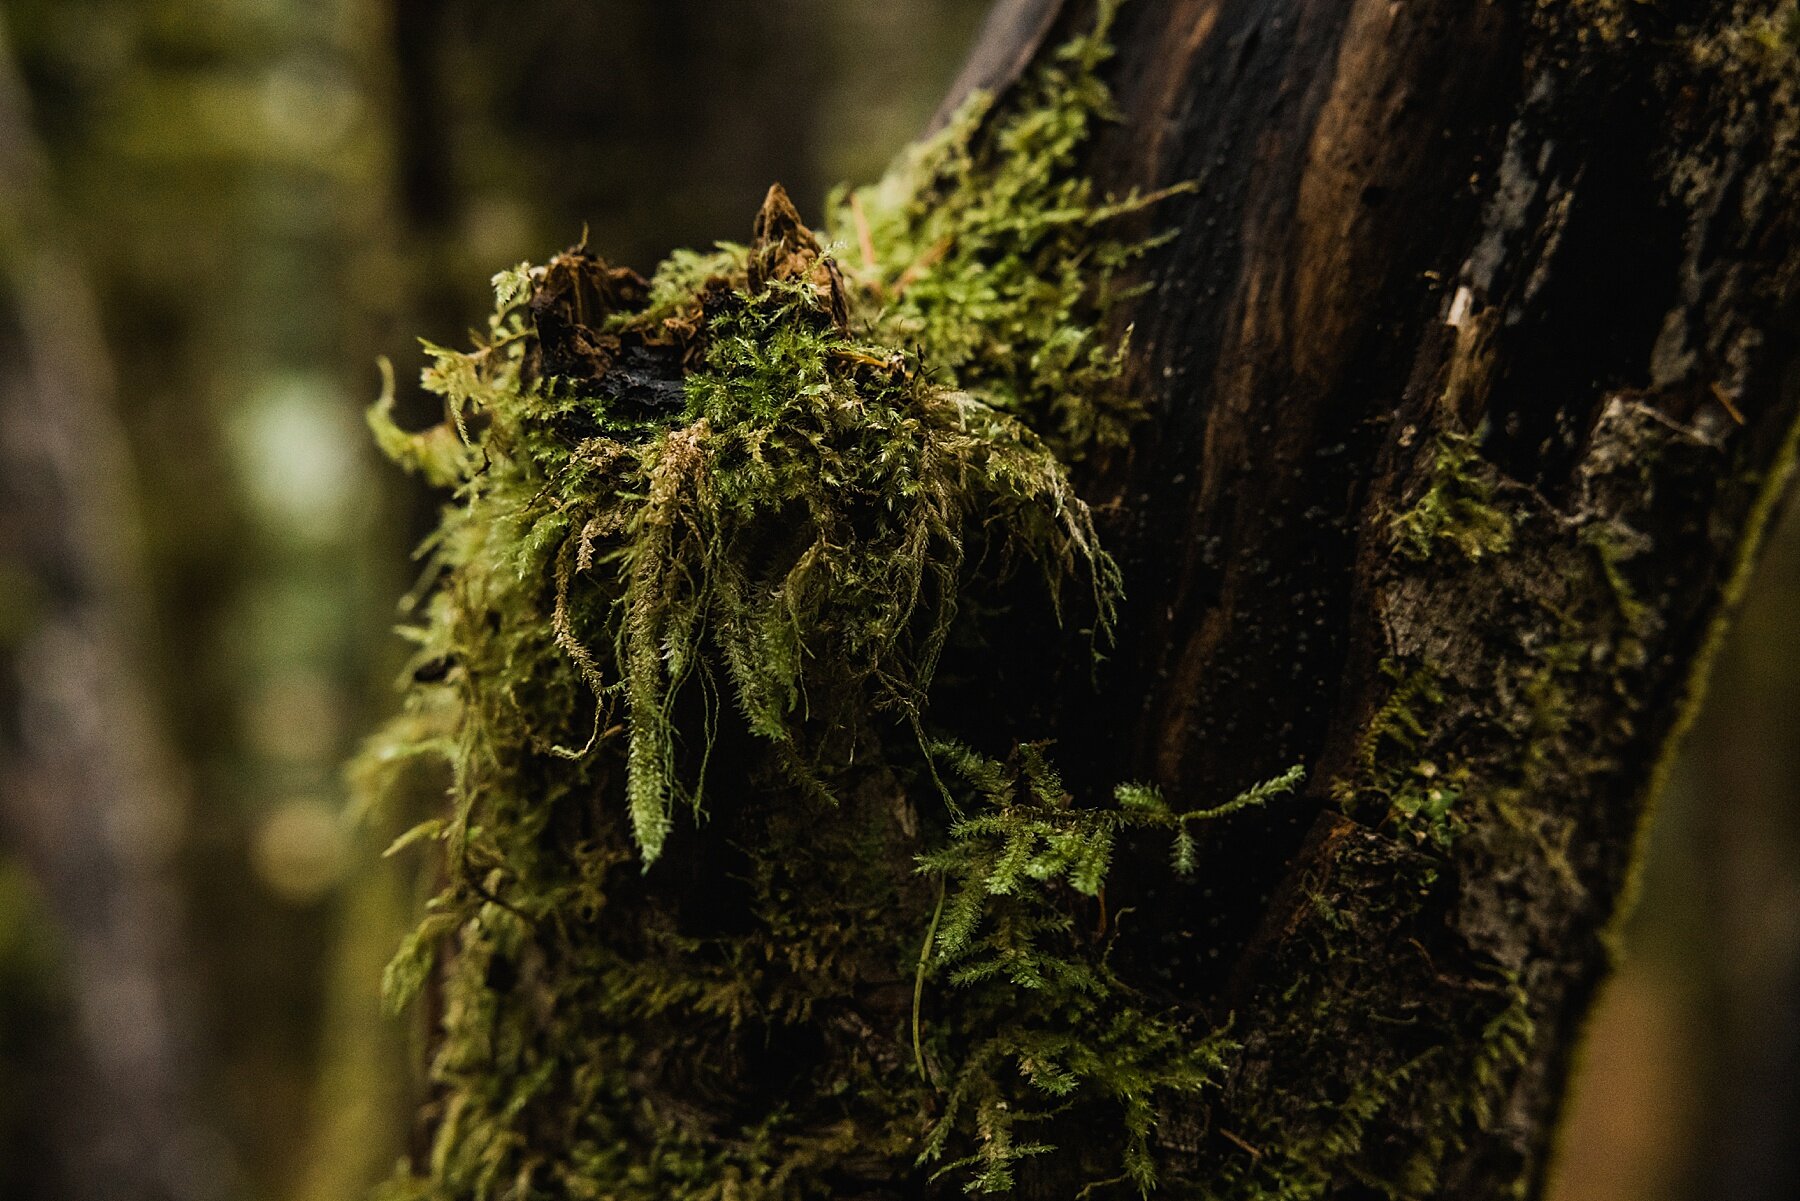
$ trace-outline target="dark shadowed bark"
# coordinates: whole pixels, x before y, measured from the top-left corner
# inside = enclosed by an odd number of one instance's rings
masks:
[[[1134,311],[1133,372],[1156,415],[1101,481],[1129,589],[1121,669],[1100,705],[1069,723],[1104,779],[1144,775],[1201,795],[1241,787],[1296,759],[1311,764],[1317,818],[1234,831],[1216,855],[1232,879],[1218,916],[1241,940],[1180,977],[1196,1003],[1232,1009],[1248,1046],[1221,1103],[1193,1116],[1192,1178],[1206,1182],[1221,1155],[1317,1163],[1332,1194],[1504,1195],[1541,1182],[1579,1024],[1607,963],[1657,771],[1690,705],[1721,610],[1729,606],[1788,462],[1796,407],[1793,14],[1791,5],[1192,3],[1126,5],[1113,70],[1122,119],[1107,134],[1097,168],[1111,186],[1200,183],[1156,215],[1179,230],[1152,266],[1153,289]],[[1413,836],[1405,811],[1442,790],[1461,829],[1441,840]],[[995,38],[1043,45],[1036,21],[996,22]],[[1432,1174],[1411,1175],[1447,1141],[1460,1144]],[[1007,46],[986,45],[975,61],[1012,65]],[[1079,21],[1076,5],[1015,5]]]

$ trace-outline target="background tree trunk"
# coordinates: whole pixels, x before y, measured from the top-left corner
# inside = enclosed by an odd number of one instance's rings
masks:
[[[112,381],[94,304],[81,272],[59,249],[42,161],[4,31],[0,26],[0,416],[0,557],[6,618],[0,633],[0,844],[26,864],[41,888],[54,936],[61,988],[76,1000],[66,1044],[40,1048],[48,1069],[40,1082],[8,1079],[8,1090],[42,1085],[37,1095],[9,1098],[9,1108],[24,1126],[6,1169],[6,1189],[39,1198],[161,1200],[213,1196],[198,1153],[209,1137],[191,1109],[195,1056],[183,967],[182,915],[170,871],[184,815],[171,782],[168,757],[138,676],[145,588],[123,439],[110,408]]]

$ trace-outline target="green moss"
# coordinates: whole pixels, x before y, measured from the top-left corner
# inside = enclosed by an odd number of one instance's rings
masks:
[[[1718,449],[1631,397],[1605,406],[1564,510],[1504,476],[1465,437],[1446,437],[1422,469],[1415,502],[1396,524],[1396,551],[1382,573],[1380,610],[1388,644],[1385,695],[1363,722],[1352,760],[1330,788],[1364,831],[1342,836],[1347,849],[1326,863],[1334,897],[1329,911],[1295,918],[1289,964],[1269,975],[1292,982],[1290,1002],[1311,1014],[1307,1029],[1276,1024],[1271,1046],[1310,1067],[1261,1091],[1244,1137],[1275,1152],[1245,1177],[1311,1197],[1329,1180],[1358,1179],[1376,1195],[1417,1198],[1443,1192],[1447,1164],[1467,1161],[1470,1147],[1505,1159],[1513,1143],[1503,1102],[1534,1051],[1547,988],[1527,992],[1524,974],[1573,959],[1562,922],[1617,890],[1626,871],[1616,838],[1641,826],[1640,798],[1619,795],[1617,780],[1647,721],[1647,682],[1682,615],[1641,553],[1656,540],[1707,537],[1690,519],[1695,504],[1716,503]],[[1317,1123],[1303,1105],[1309,1076],[1363,1081],[1334,1126]],[[1364,1030],[1355,1052],[1338,1053],[1309,1030]],[[1413,909],[1409,881],[1448,892]],[[1369,894],[1380,879],[1401,890],[1391,903]],[[1498,1162],[1505,1179],[1528,1179],[1516,1163]],[[1448,1115],[1434,1126],[1418,1127],[1417,1114]]]
[[[1627,568],[1628,561],[1643,550],[1642,539],[1635,539],[1605,523],[1597,522],[1583,528],[1582,540],[1593,549],[1626,628],[1634,639],[1640,639],[1650,632],[1655,619],[1654,609],[1640,597],[1629,579]],[[1641,646],[1621,645],[1618,652],[1624,657],[1634,657],[1641,654]]]
[[[949,386],[969,389],[1004,411],[1022,417],[1069,462],[1098,445],[1119,444],[1138,413],[1117,384],[1125,345],[1107,318],[1126,293],[1116,281],[1121,270],[1155,242],[1124,242],[1105,236],[1106,225],[1169,194],[1101,197],[1080,169],[1080,154],[1094,126],[1111,112],[1110,97],[1095,71],[1109,53],[1105,38],[1114,5],[1103,3],[1097,31],[1072,42],[1023,85],[1017,111],[994,126],[991,99],[977,93],[937,137],[910,150],[881,183],[834,196],[829,223],[847,278],[856,284],[860,310],[880,337],[895,346],[920,346],[925,367]]]
[[[1307,860],[1320,872],[1313,886],[1275,900],[1272,918],[1282,932],[1257,967],[1265,984],[1245,1001],[1239,1015],[1244,1047],[1216,1153],[1180,1194],[1241,1201],[1304,1201],[1336,1195],[1350,1184],[1361,1194],[1398,1200],[1444,1195],[1443,1169],[1492,1123],[1526,1047],[1520,1036],[1529,1021],[1525,993],[1501,970],[1468,972],[1441,917],[1446,867],[1436,855],[1341,820],[1314,837]]]
[[[1117,1122],[1121,1153],[1078,1165],[1082,1175],[1150,1188],[1158,1105],[1214,1082],[1229,1042],[1134,993],[1078,918],[1103,883],[1115,833],[1148,825],[1168,832],[1177,868],[1192,866],[1197,824],[1293,787],[1292,775],[1210,811],[1175,812],[1149,787],[1122,789],[1113,806],[1076,806],[1029,746],[1003,763],[950,747],[931,702],[946,647],[980,647],[984,621],[1029,603],[1103,647],[1121,582],[1068,478],[1068,463],[1122,436],[1135,411],[1121,389],[1114,273],[1144,247],[1108,237],[1108,223],[1154,199],[1100,197],[1077,170],[1082,145],[1108,105],[1096,76],[1111,8],[1000,112],[978,97],[943,136],[907,157],[881,186],[839,196],[823,243],[773,188],[746,244],[672,255],[648,281],[578,249],[496,275],[497,309],[485,338],[467,353],[434,347],[424,384],[445,401],[445,421],[419,434],[396,429],[386,400],[370,414],[379,444],[396,460],[456,490],[431,540],[405,711],[369,746],[355,774],[373,804],[414,761],[442,759],[452,770],[448,809],[394,844],[440,849],[447,882],[386,973],[391,1006],[429,993],[438,1012],[430,1155],[391,1182],[393,1197],[533,1197],[732,1201],[827,1196],[947,1173],[974,1190],[1000,1192],[1073,1121]]]
[[[1350,812],[1446,850],[1475,823],[1523,840],[1520,848],[1573,884],[1568,857],[1569,817],[1545,810],[1538,797],[1602,775],[1613,764],[1602,751],[1618,729],[1589,730],[1597,706],[1619,696],[1632,708],[1633,674],[1646,666],[1647,644],[1660,633],[1656,606],[1642,595],[1632,564],[1649,543],[1631,524],[1634,514],[1594,510],[1570,516],[1551,511],[1539,496],[1507,480],[1481,455],[1474,434],[1442,432],[1415,502],[1392,520],[1397,551],[1394,578],[1414,578],[1435,592],[1442,607],[1481,632],[1478,638],[1461,632],[1449,641],[1423,627],[1413,633],[1414,645],[1432,645],[1438,659],[1413,652],[1389,657],[1380,668],[1394,683],[1386,700],[1363,725],[1354,767],[1332,783],[1334,795]],[[1642,462],[1658,451],[1623,408],[1608,431],[1631,444],[1621,460],[1595,469],[1609,477],[1591,485],[1621,492],[1610,504],[1637,503],[1653,489]],[[1458,552],[1448,558],[1435,552],[1447,544]]]
[[[1151,787],[1121,786],[1110,808],[1077,807],[1038,747],[1021,746],[1009,762],[992,761],[953,743],[938,748],[966,792],[964,815],[951,827],[946,845],[920,858],[920,871],[939,880],[945,900],[920,972],[947,979],[962,1005],[991,1016],[953,1057],[944,1111],[925,1146],[925,1158],[937,1160],[960,1122],[972,1118],[978,1134],[974,1154],[945,1168],[975,1167],[974,1192],[1010,1192],[1018,1160],[1054,1149],[1046,1141],[1021,1141],[1014,1132],[1071,1105],[1115,1109],[1125,1131],[1117,1178],[1146,1193],[1158,1183],[1151,1140],[1160,1106],[1172,1095],[1201,1093],[1218,1081],[1234,1044],[1223,1031],[1194,1031],[1175,1009],[1152,1006],[1111,969],[1104,936],[1086,932],[1065,897],[1100,897],[1118,839],[1131,830],[1160,830],[1170,834],[1176,871],[1192,875],[1196,826],[1291,792],[1304,776],[1298,767],[1215,808],[1178,813]]]
[[[1440,436],[1431,473],[1423,492],[1413,504],[1392,519],[1395,539],[1404,553],[1421,560],[1432,557],[1442,543],[1447,543],[1471,561],[1507,552],[1512,543],[1512,516],[1496,505],[1492,485],[1484,473],[1476,439],[1472,436],[1449,431]]]
[[[1035,564],[1054,593],[1079,570],[1089,578],[1099,628],[1109,620],[1116,580],[1060,464],[1029,428],[972,394],[926,384],[915,362],[834,324],[809,281],[772,280],[758,293],[723,275],[695,359],[665,411],[644,412],[550,382],[526,385],[520,307],[502,303],[489,344],[468,355],[441,351],[427,384],[485,426],[457,459],[444,449],[443,428],[410,437],[383,430],[384,442],[429,471],[460,463],[464,505],[446,514],[438,558],[453,575],[437,596],[441,614],[420,631],[425,657],[476,669],[470,654],[489,641],[459,623],[465,615],[527,610],[550,581],[552,648],[505,639],[484,669],[520,677],[510,691],[556,682],[563,704],[495,712],[491,729],[577,759],[592,751],[619,709],[625,725],[628,806],[646,863],[660,855],[677,802],[700,807],[703,770],[683,776],[681,752],[707,748],[679,745],[675,709],[692,683],[711,729],[718,692],[728,689],[752,732],[783,747],[796,767],[842,729],[813,719],[808,699],[866,704],[916,723],[954,614],[968,540],[999,562]],[[591,711],[591,731],[529,726],[531,713]],[[567,666],[591,694],[585,703],[567,694]],[[578,257],[565,270],[595,270]]]
[[[1354,770],[1332,782],[1333,796],[1350,812],[1373,816],[1378,821],[1391,822],[1398,832],[1446,848],[1464,824],[1454,808],[1468,777],[1462,765],[1445,765],[1419,753],[1428,736],[1432,707],[1443,703],[1444,695],[1430,666],[1417,666],[1408,671],[1391,659],[1380,666],[1383,674],[1396,681],[1386,700],[1365,725],[1358,744]]]

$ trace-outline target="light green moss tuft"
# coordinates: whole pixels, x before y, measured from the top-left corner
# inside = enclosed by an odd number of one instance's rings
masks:
[[[910,151],[882,183],[833,196],[829,224],[846,277],[857,285],[860,307],[878,336],[894,346],[921,347],[924,367],[948,386],[964,388],[1030,423],[1067,462],[1079,459],[1097,445],[1119,445],[1138,412],[1118,384],[1125,344],[1106,319],[1126,292],[1119,273],[1155,241],[1124,242],[1105,236],[1108,223],[1148,207],[1169,193],[1102,198],[1079,168],[1081,153],[1095,125],[1111,113],[1110,97],[1095,72],[1110,52],[1105,39],[1114,5],[1106,4],[1094,32],[1072,42],[1023,86],[1017,110],[992,129],[991,98],[977,93],[940,134]]]
[[[1429,733],[1433,707],[1443,704],[1445,697],[1434,671],[1426,665],[1405,669],[1392,659],[1381,664],[1382,673],[1394,680],[1394,687],[1381,707],[1365,725],[1358,744],[1354,770],[1332,782],[1333,797],[1349,811],[1368,813],[1418,842],[1429,842],[1441,849],[1448,847],[1465,823],[1454,808],[1469,777],[1464,765],[1440,762],[1420,753]]]
[[[1442,543],[1447,543],[1470,561],[1504,553],[1512,546],[1512,517],[1496,505],[1492,486],[1482,469],[1485,465],[1474,436],[1448,432],[1441,435],[1428,484],[1419,499],[1393,519],[1393,532],[1401,551],[1420,561],[1434,555]]]
[[[1115,1109],[1124,1129],[1117,1177],[1147,1194],[1158,1182],[1151,1140],[1160,1106],[1173,1095],[1201,1093],[1219,1080],[1234,1044],[1224,1031],[1194,1031],[1176,1012],[1149,1005],[1110,968],[1106,936],[1087,936],[1061,896],[1100,897],[1118,840],[1133,829],[1168,832],[1176,868],[1185,876],[1193,873],[1194,826],[1293,792],[1305,775],[1298,767],[1215,808],[1177,813],[1153,787],[1121,785],[1110,808],[1078,807],[1038,747],[1021,745],[1007,763],[989,760],[957,744],[938,746],[965,795],[965,815],[953,824],[946,845],[920,858],[920,871],[939,880],[944,900],[920,973],[946,977],[960,1004],[992,1015],[953,1059],[944,1111],[925,1144],[924,1159],[939,1160],[952,1134],[970,1122],[976,1135],[973,1154],[940,1170],[973,1167],[972,1191],[1010,1192],[1018,1160],[1054,1149],[1047,1141],[1022,1141],[1016,1133],[1075,1103]]]

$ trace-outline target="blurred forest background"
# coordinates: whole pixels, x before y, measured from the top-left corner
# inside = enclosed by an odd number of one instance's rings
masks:
[[[422,361],[415,336],[456,344],[489,310],[492,272],[591,235],[600,254],[645,270],[669,247],[743,238],[767,183],[782,180],[810,216],[833,181],[870,178],[925,123],[980,22],[984,0],[0,0],[0,1198],[341,1201],[363,1195],[408,1146],[418,1031],[380,1014],[377,979],[425,884],[377,857],[396,819],[352,820],[340,765],[390,705],[405,647],[389,632],[436,501],[377,459],[361,419],[387,354],[402,378],[402,419],[422,425],[434,412],[410,385]],[[1785,521],[1720,662],[1708,706],[1669,778],[1623,970],[1606,993],[1590,1034],[1553,1194],[1564,1201],[1786,1201],[1800,1194],[1800,744],[1789,728],[1800,707],[1800,521]]]

